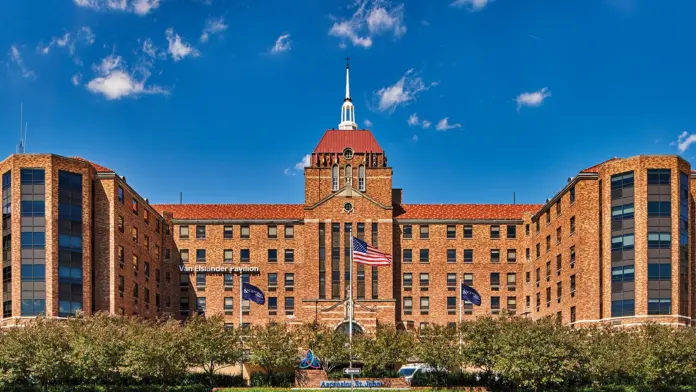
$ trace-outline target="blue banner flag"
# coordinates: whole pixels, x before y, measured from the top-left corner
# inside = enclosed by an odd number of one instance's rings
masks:
[[[464,284],[461,284],[461,299],[468,301],[477,306],[481,306],[481,297],[479,293],[473,288]]]
[[[245,300],[249,300],[261,305],[265,304],[265,296],[261,289],[248,283],[243,283],[242,290],[242,298]]]

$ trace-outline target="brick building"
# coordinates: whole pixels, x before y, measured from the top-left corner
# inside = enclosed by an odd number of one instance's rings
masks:
[[[345,329],[348,316],[344,301],[351,281],[356,302],[355,319],[359,329],[373,329],[379,321],[413,329],[425,323],[454,323],[460,319],[459,285],[463,282],[477,289],[484,299],[480,308],[467,303],[461,307],[464,319],[506,311],[533,318],[552,316],[573,325],[603,322],[626,325],[650,321],[691,326],[694,315],[694,282],[693,197],[696,187],[689,163],[677,156],[639,156],[623,159],[615,158],[579,172],[555,196],[538,205],[500,204],[405,204],[401,189],[394,189],[386,154],[369,130],[358,130],[347,81],[339,128],[326,131],[311,155],[311,164],[304,170],[305,200],[304,204],[194,204],[152,205],[114,171],[83,159],[46,154],[15,154],[1,162],[3,210],[2,229],[2,326],[41,314],[63,318],[82,308],[87,314],[99,311],[152,318],[168,314],[183,319],[195,313],[222,314],[229,324],[248,323],[284,322],[293,324],[313,321]],[[390,267],[355,266],[352,280],[348,271],[350,233],[394,256]],[[266,292],[265,306],[239,301],[240,280],[247,280]]]

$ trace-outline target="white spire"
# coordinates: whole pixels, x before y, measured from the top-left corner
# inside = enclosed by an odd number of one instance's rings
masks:
[[[348,65],[349,58],[346,58],[346,95],[342,106],[341,115],[341,122],[339,125],[339,130],[357,130],[358,127],[355,121],[354,107],[351,100],[350,96],[349,79],[349,63]]]

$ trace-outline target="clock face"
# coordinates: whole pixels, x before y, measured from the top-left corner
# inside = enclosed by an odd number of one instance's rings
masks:
[[[347,212],[353,212],[354,207],[353,207],[352,203],[348,202],[347,201],[344,205],[344,210]]]

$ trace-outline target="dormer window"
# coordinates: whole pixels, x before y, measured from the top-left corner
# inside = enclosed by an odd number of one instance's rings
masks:
[[[358,171],[358,176],[359,184],[358,182],[359,191],[364,192],[365,192],[366,188],[365,177],[365,167],[364,165],[360,165]]]
[[[339,168],[336,164],[332,168],[332,191],[338,191],[339,187]]]
[[[353,157],[353,151],[351,148],[347,148],[343,150],[343,155],[346,160],[351,160]]]
[[[352,166],[350,165],[346,165],[345,170],[345,185],[348,186],[352,185]]]

